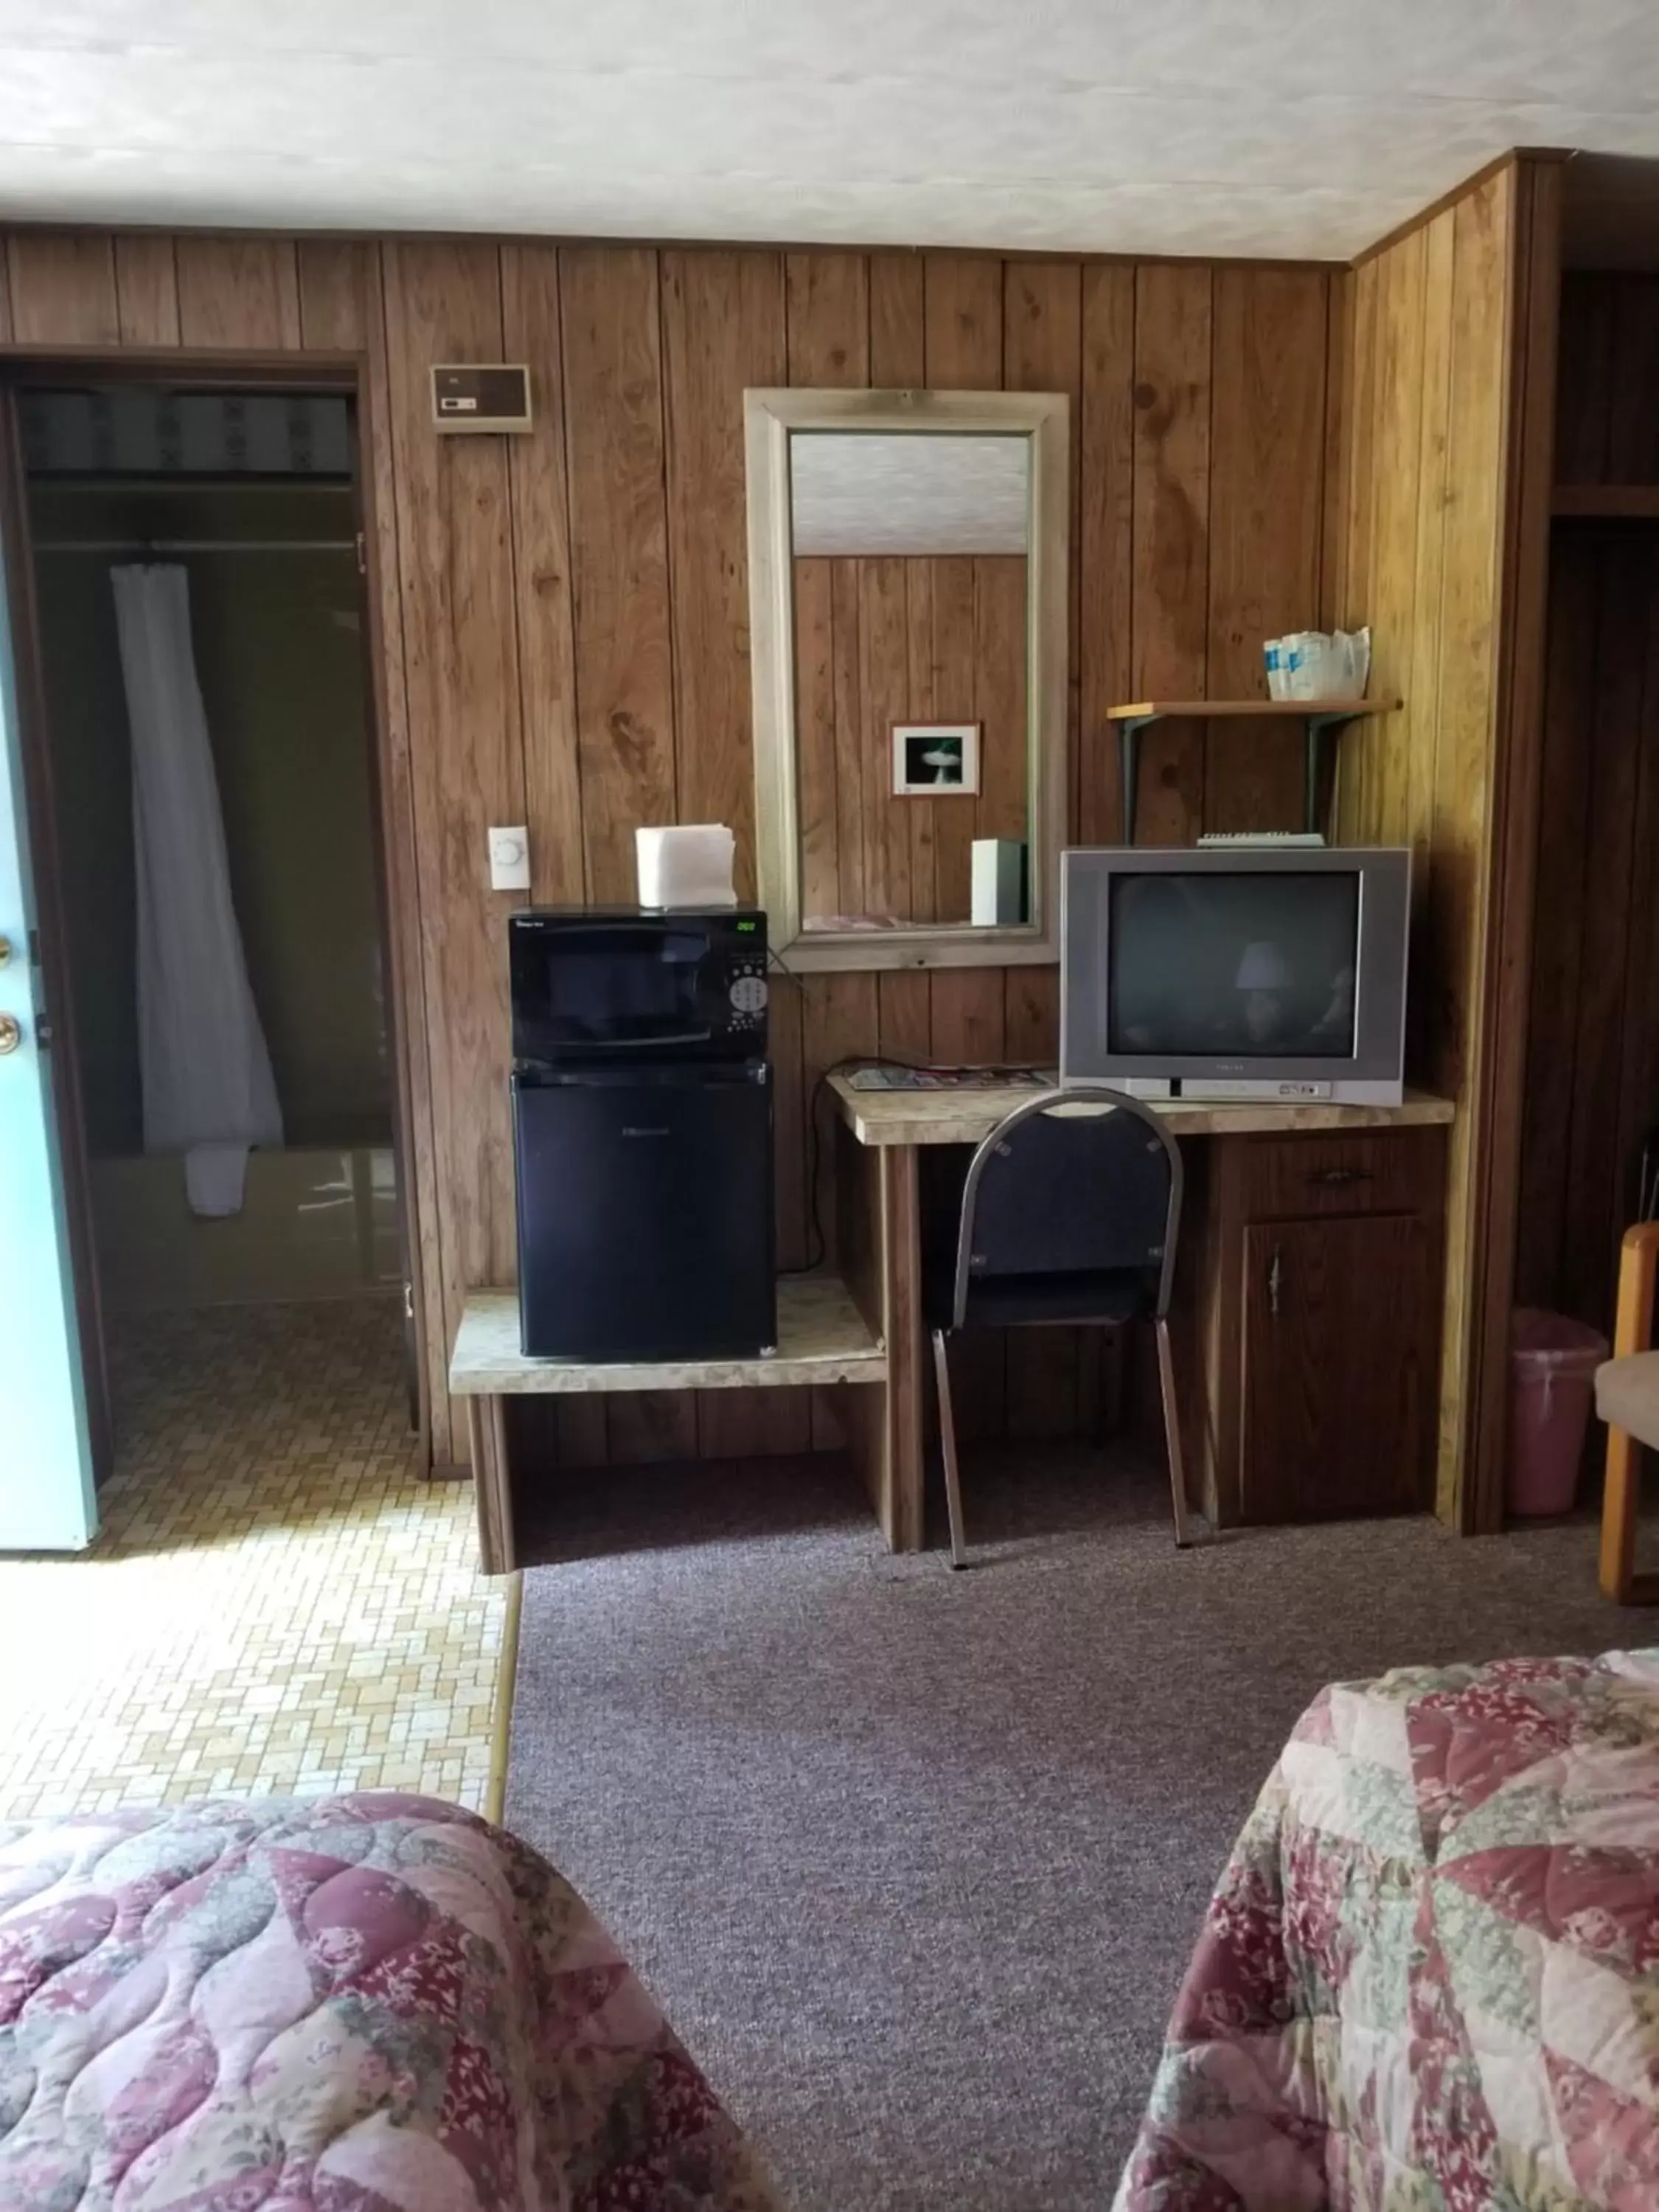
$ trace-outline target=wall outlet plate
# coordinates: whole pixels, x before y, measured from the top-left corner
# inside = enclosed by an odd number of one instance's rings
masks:
[[[527,826],[491,826],[487,832],[491,889],[497,890],[528,890],[531,886],[530,862]]]

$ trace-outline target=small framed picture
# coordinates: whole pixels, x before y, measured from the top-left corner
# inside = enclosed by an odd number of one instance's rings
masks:
[[[893,725],[893,795],[937,796],[979,793],[980,724],[905,725]]]

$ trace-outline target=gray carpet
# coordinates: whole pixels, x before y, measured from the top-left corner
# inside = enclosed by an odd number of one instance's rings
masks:
[[[1427,1520],[1238,1533],[1177,1556],[1157,1480],[1096,1457],[1027,1455],[963,1471],[981,1565],[954,1577],[937,1553],[897,1560],[883,1551],[850,1481],[833,1462],[606,1474],[602,1516],[564,1527],[564,1563],[527,1574],[506,1817],[570,1876],[608,1923],[800,2212],[1089,2212],[1108,2204],[1154,2069],[1164,2021],[1214,1877],[1287,1729],[1321,1684],[1405,1662],[1608,1648],[1649,1636],[1648,1617],[1604,1606],[1594,1587],[1594,1529],[1587,1522],[1462,1543]]]

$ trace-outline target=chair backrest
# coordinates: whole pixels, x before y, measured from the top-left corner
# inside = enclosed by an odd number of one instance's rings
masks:
[[[1168,1312],[1182,1190],[1182,1164],[1178,1147],[1155,1112],[1124,1093],[1103,1086],[1079,1086],[1043,1093],[1011,1112],[975,1151],[963,1188],[954,1293],[954,1321],[962,1325],[970,1286],[1002,1277],[1141,1269],[1158,1272],[1157,1313]]]

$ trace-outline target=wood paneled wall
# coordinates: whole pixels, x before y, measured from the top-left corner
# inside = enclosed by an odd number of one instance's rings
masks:
[[[1511,782],[1523,769],[1524,683],[1510,662],[1520,602],[1515,443],[1526,415],[1518,382],[1531,238],[1533,179],[1525,165],[1511,163],[1492,173],[1343,280],[1350,295],[1346,545],[1338,598],[1344,623],[1369,622],[1374,629],[1373,692],[1401,696],[1402,711],[1352,728],[1343,738],[1338,789],[1338,830],[1344,842],[1409,843],[1416,855],[1407,1066],[1413,1080],[1452,1096],[1460,1109],[1451,1133],[1438,1462],[1438,1508],[1466,1528],[1496,1524],[1491,1499],[1474,1496],[1476,1432],[1487,1375],[1483,1285],[1498,1120],[1513,1120],[1520,1072],[1499,1080],[1495,999],[1507,952],[1495,918]],[[1500,1255],[1505,1323],[1510,1280]]]
[[[793,564],[803,910],[808,918],[888,915],[902,921],[965,921],[969,918],[970,842],[976,837],[1029,838],[1026,665],[1027,563],[1022,556],[798,558]],[[979,792],[940,799],[894,794],[891,729],[896,722],[978,722],[981,731]]]
[[[1547,655],[1516,1291],[1520,1302],[1550,1306],[1607,1329],[1612,1317],[1620,1237],[1636,1215],[1643,1140],[1659,1119],[1659,522],[1557,520],[1552,527]],[[1659,478],[1659,276],[1569,274],[1563,283],[1555,477],[1560,483],[1654,485]]]
[[[15,231],[4,240],[0,333],[26,345],[356,351],[367,358],[394,902],[419,923],[404,939],[398,981],[413,1050],[413,1148],[436,1457],[457,1455],[442,1374],[465,1290],[514,1270],[503,921],[514,901],[486,888],[484,825],[527,820],[538,901],[629,896],[635,824],[676,818],[728,820],[753,884],[741,391],[747,386],[900,386],[1068,392],[1073,402],[1071,835],[1114,842],[1120,830],[1115,749],[1102,733],[1105,707],[1129,697],[1259,690],[1262,637],[1326,614],[1333,275],[1319,267],[1002,259],[961,255],[568,246],[513,240],[324,242]],[[1052,1056],[1056,1046],[1055,972],[1021,969],[818,975],[773,992],[781,1253],[797,1261],[809,1245],[807,1106],[820,1072],[847,1054],[878,1049],[958,1060]],[[1300,799],[1297,735],[1162,726],[1147,736],[1139,827],[1146,841],[1185,842],[1200,829],[1296,823]],[[785,1448],[830,1436],[827,1413],[793,1392],[593,1401],[565,1413],[562,1449],[582,1459]],[[963,1408],[968,1425],[1068,1430],[1088,1395],[1074,1347],[1042,1331],[976,1361]],[[439,439],[428,421],[429,362],[526,359],[536,375],[536,430],[527,438]],[[819,1212],[834,1220],[826,1164]]]

